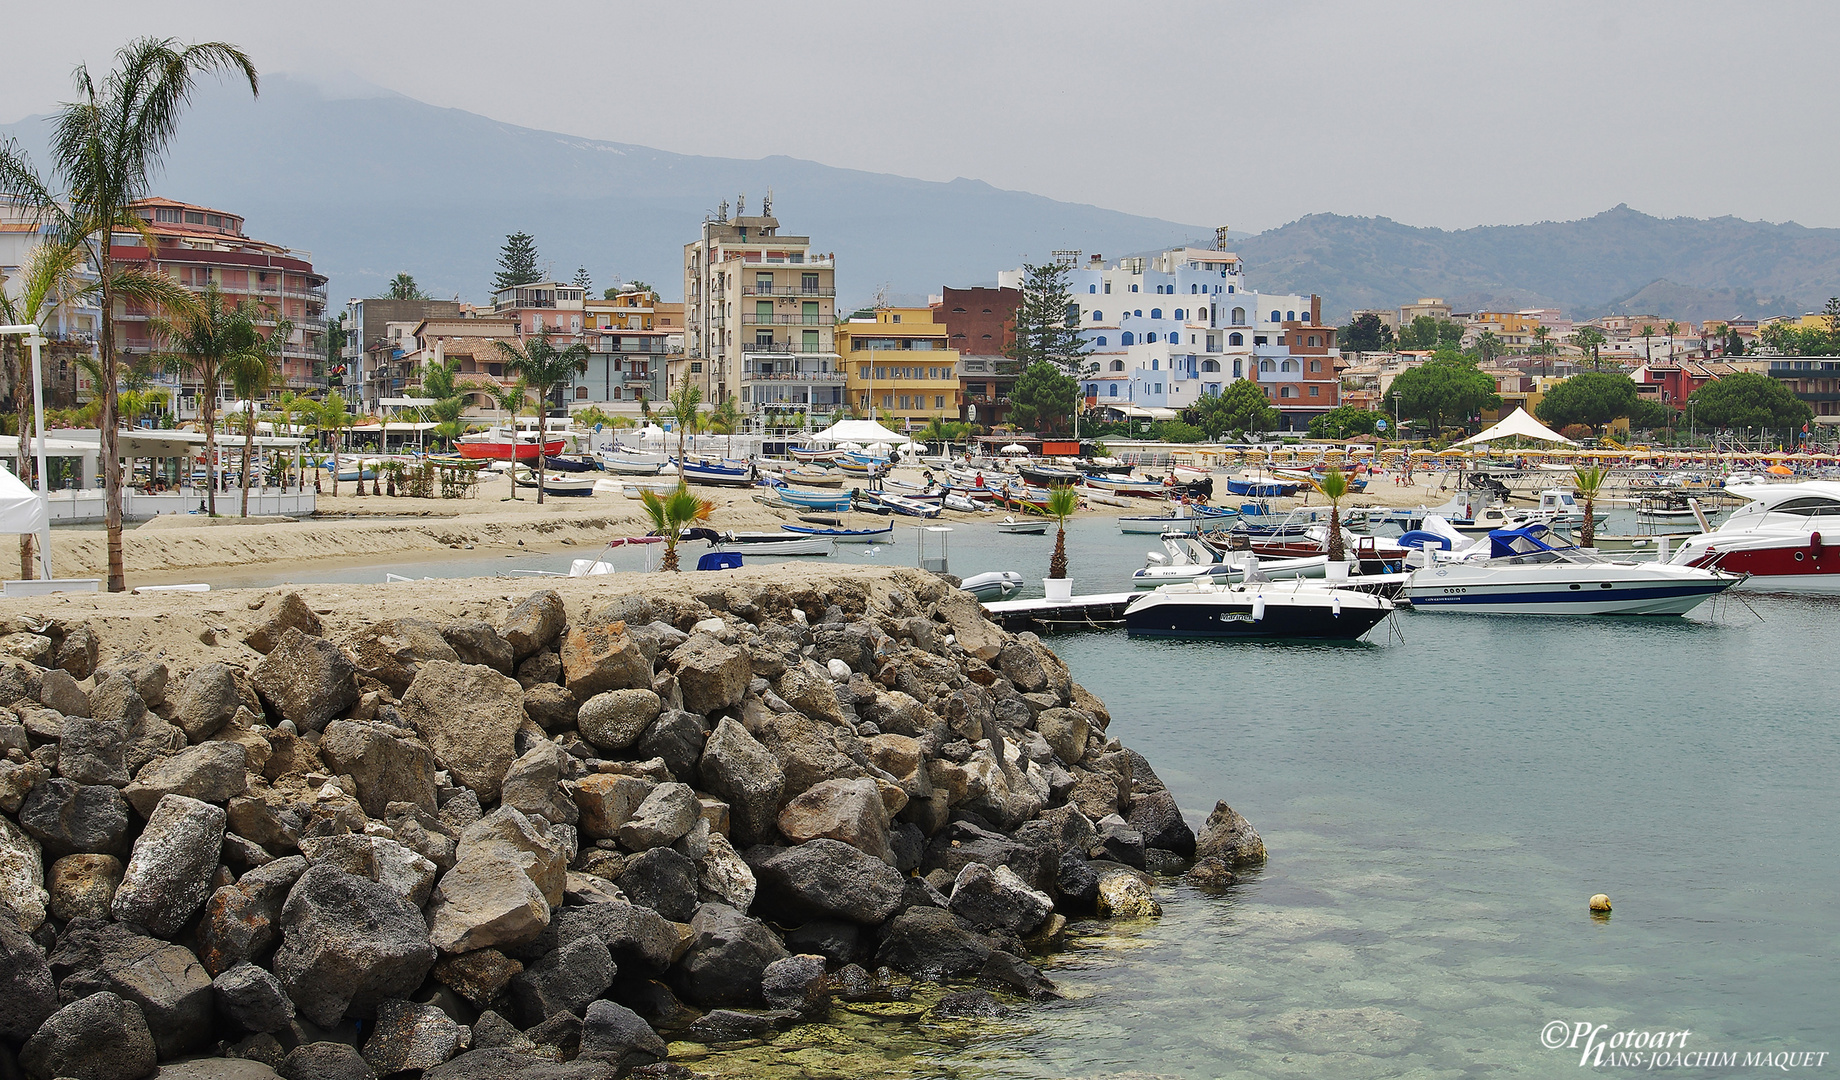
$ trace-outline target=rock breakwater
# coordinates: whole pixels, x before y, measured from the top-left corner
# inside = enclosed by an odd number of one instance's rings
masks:
[[[0,1075],[135,1080],[192,1055],[242,1059],[227,1076],[581,1077],[688,1074],[679,1062],[821,1024],[834,1006],[919,1019],[934,982],[951,984],[934,1016],[986,1016],[1057,992],[1035,963],[1073,918],[1155,916],[1157,876],[1188,871],[1212,885],[1265,854],[1253,826],[1222,803],[1197,838],[1148,762],[1107,735],[1110,715],[1041,641],[990,624],[973,598],[926,574],[889,570],[866,575],[645,578],[533,594],[488,619],[450,609],[337,621],[296,594],[258,597],[235,629],[222,608],[162,611],[127,635],[101,614],[10,615],[0,642]]]

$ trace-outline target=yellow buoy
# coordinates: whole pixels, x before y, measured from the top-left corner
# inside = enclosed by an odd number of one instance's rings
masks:
[[[1609,913],[1612,909],[1610,898],[1605,894],[1600,893],[1592,896],[1589,901],[1589,910],[1595,913]]]

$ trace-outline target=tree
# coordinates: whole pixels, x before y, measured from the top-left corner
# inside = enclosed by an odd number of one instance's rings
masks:
[[[497,406],[509,412],[513,460],[513,467],[509,475],[512,481],[510,498],[517,501],[520,497],[517,492],[516,435],[516,420],[523,406],[528,400],[530,389],[528,378],[521,375],[513,382],[505,385],[485,384],[483,388]],[[539,425],[539,456],[538,485],[539,501],[542,494],[541,425]]]
[[[1690,396],[1697,420],[1715,428],[1751,427],[1780,428],[1798,427],[1812,418],[1813,413],[1808,404],[1795,397],[1782,383],[1765,375],[1741,371],[1703,385]]]
[[[1399,348],[1403,350],[1433,350],[1443,346],[1454,348],[1460,344],[1464,331],[1462,326],[1452,321],[1422,315],[1414,318],[1409,324],[1398,331]]]
[[[228,305],[215,284],[208,284],[193,304],[150,320],[151,333],[164,347],[157,356],[168,368],[198,382],[201,419],[204,430],[207,483],[207,513],[216,516],[215,496],[218,488],[218,462],[215,440],[216,411],[225,375],[225,368],[232,357],[251,347],[260,335],[250,303]]]
[[[499,260],[499,270],[494,279],[492,291],[496,292],[504,289],[536,282],[542,279],[537,266],[538,255],[533,236],[519,232],[507,235]]]
[[[1537,325],[1532,332],[1535,342],[1535,350],[1538,355],[1544,356],[1550,353],[1549,337],[1551,332],[1550,327],[1543,325]]]
[[[418,286],[414,278],[406,272],[400,272],[390,281],[384,298],[396,300],[416,301],[429,299]]]
[[[1577,327],[1572,336],[1572,342],[1589,357],[1593,370],[1599,367],[1600,348],[1608,340],[1599,328],[1589,326]]]
[[[495,343],[506,357],[508,370],[526,378],[538,397],[537,502],[543,504],[545,491],[543,477],[546,464],[544,441],[547,436],[543,420],[553,401],[559,402],[564,388],[571,383],[576,375],[587,370],[590,353],[587,346],[580,341],[558,350],[551,342],[549,332],[541,332],[520,346],[503,341]]]
[[[1724,356],[1741,356],[1745,354],[1746,350],[1742,337],[1735,328],[1727,327],[1724,348]]]
[[[664,413],[675,421],[679,436],[679,442],[677,462],[681,476],[685,457],[686,437],[699,422],[699,408],[702,398],[701,388],[686,378],[681,381],[679,387],[669,395]]]
[[[1055,487],[1049,493],[1044,505],[1047,513],[1057,521],[1057,537],[1048,575],[1050,579],[1058,580],[1067,578],[1067,560],[1065,548],[1065,522],[1078,508],[1078,495],[1071,486]]]
[[[1067,371],[1077,371],[1078,362],[1092,351],[1081,332],[1079,322],[1079,306],[1073,300],[1068,281],[1069,268],[1058,264],[1025,265],[1021,302],[1013,319],[1014,339],[1006,355],[1022,362],[1026,369],[1045,362]]]
[[[1029,423],[1051,431],[1058,431],[1065,420],[1072,416],[1076,403],[1078,386],[1076,380],[1054,361],[1038,360],[1029,365],[1017,378],[1012,391],[1013,412],[1027,415]]]
[[[1664,330],[1668,340],[1668,355],[1671,360],[1675,353],[1675,337],[1679,335],[1680,327],[1679,321],[1669,320],[1665,325]]]
[[[1382,351],[1392,346],[1395,340],[1393,329],[1383,321],[1377,313],[1365,312],[1355,317],[1350,324],[1339,329],[1337,338],[1344,352],[1365,352]]]
[[[1639,397],[1627,416],[1632,430],[1655,430],[1678,426],[1679,411],[1662,402],[1647,398]]]
[[[723,399],[708,417],[708,426],[711,433],[728,436],[728,453],[732,458],[733,450],[732,436],[740,429],[742,419],[739,407],[735,398],[731,396]]]
[[[1607,482],[1610,470],[1600,465],[1574,469],[1576,493],[1582,498],[1584,506],[1584,518],[1580,538],[1582,547],[1593,547],[1595,538],[1594,501]]]
[[[292,321],[277,317],[269,334],[265,336],[257,333],[252,341],[226,358],[223,364],[223,373],[231,382],[245,406],[245,443],[240,472],[241,502],[240,516],[247,517],[249,490],[252,474],[254,436],[256,427],[255,398],[266,393],[279,372],[277,358],[281,348],[293,331]]]
[[[116,54],[117,68],[98,84],[84,65],[74,73],[79,100],[63,105],[52,119],[51,159],[62,193],[55,193],[12,142],[0,147],[0,196],[13,197],[51,223],[53,233],[83,246],[100,282],[99,344],[104,376],[100,390],[101,455],[104,472],[109,591],[126,589],[121,529],[122,479],[119,447],[114,306],[121,294],[111,244],[117,230],[136,233],[151,246],[154,242],[150,228],[131,208],[147,194],[177,131],[180,118],[201,75],[218,72],[245,81],[255,95],[259,77],[248,56],[231,44],[216,42],[180,46],[176,40],[145,37],[132,40]]]
[[[326,351],[325,364],[329,386],[342,386],[345,369],[342,354],[349,333],[346,328],[347,312],[340,312],[336,319],[328,322],[324,342]]]
[[[714,503],[691,494],[681,476],[677,487],[670,493],[662,496],[649,489],[641,492],[641,504],[654,527],[654,534],[663,537],[665,549],[661,570],[674,573],[680,570],[677,549],[683,529],[695,523],[708,520],[714,508]]]
[[[1503,353],[1503,344],[1498,336],[1492,331],[1484,330],[1478,336],[1476,342],[1476,355],[1481,363],[1490,363]]]
[[[1263,432],[1275,429],[1282,419],[1278,411],[1270,406],[1268,398],[1257,383],[1247,378],[1231,382],[1222,393],[1204,395],[1196,402],[1195,411],[1199,426],[1210,440],[1219,440],[1226,431]]]
[[[340,478],[340,448],[344,429],[350,426],[357,418],[348,411],[345,399],[338,390],[329,392],[319,406],[318,419],[322,428],[330,428],[333,434],[332,445],[332,463],[333,497],[338,498]]]
[[[58,239],[39,243],[28,252],[20,271],[19,292],[9,292],[0,279],[0,323],[15,325],[33,324],[41,327],[57,307],[90,291],[81,274],[86,258],[81,246]],[[33,486],[32,415],[31,379],[24,340],[18,335],[0,335],[0,357],[4,358],[4,370],[14,390],[18,456],[14,475],[29,486]],[[21,533],[20,538],[22,577],[32,578],[33,533]]]
[[[1498,407],[1500,402],[1494,379],[1481,371],[1474,362],[1455,355],[1437,357],[1426,363],[1403,372],[1393,380],[1386,396],[1387,401],[1396,401],[1399,413],[1427,421],[1434,437],[1450,419],[1465,422],[1479,410]]]
[[[1152,428],[1152,436],[1159,441],[1174,443],[1200,443],[1206,439],[1206,433],[1199,427],[1177,419],[1156,422]]]
[[[1628,376],[1618,373],[1592,371],[1578,374],[1557,383],[1548,390],[1534,410],[1539,421],[1555,428],[1573,424],[1584,424],[1600,429],[1615,419],[1629,417],[1639,401],[1636,385]]]
[[[1349,478],[1339,469],[1329,469],[1320,481],[1313,481],[1313,485],[1331,502],[1331,517],[1329,521],[1326,552],[1330,563],[1342,563],[1345,558],[1345,549],[1339,514],[1339,503],[1349,492]]]
[[[1770,324],[1762,329],[1760,336],[1765,346],[1784,356],[1820,356],[1831,355],[1835,352],[1836,338],[1828,331],[1818,327],[1797,327],[1785,321]]]
[[[576,271],[572,281],[572,284],[583,289],[585,294],[591,291],[592,284],[590,275],[585,266],[580,266]]]
[[[1650,340],[1657,330],[1652,324],[1642,324],[1639,335],[1644,339],[1644,356],[1645,360],[1652,360],[1652,353],[1650,344]]]
[[[1308,429],[1309,436],[1313,439],[1341,439],[1353,436],[1371,434],[1376,430],[1377,422],[1384,418],[1380,413],[1361,409],[1351,405],[1342,405],[1312,419]]]

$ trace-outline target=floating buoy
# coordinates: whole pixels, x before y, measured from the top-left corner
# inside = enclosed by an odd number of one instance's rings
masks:
[[[1609,913],[1612,909],[1611,901],[1607,894],[1598,893],[1592,896],[1589,901],[1589,910],[1594,913]]]

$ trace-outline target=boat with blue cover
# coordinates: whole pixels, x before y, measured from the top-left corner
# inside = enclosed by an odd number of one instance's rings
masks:
[[[1490,532],[1488,544],[1452,557],[1427,548],[1420,557],[1427,563],[1415,569],[1400,596],[1421,610],[1494,614],[1679,616],[1744,581],[1745,575],[1674,564],[1613,558],[1557,541],[1554,533],[1544,523]]]

